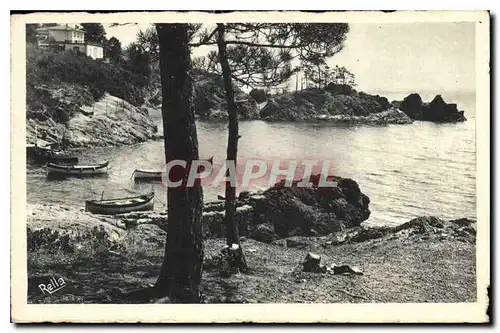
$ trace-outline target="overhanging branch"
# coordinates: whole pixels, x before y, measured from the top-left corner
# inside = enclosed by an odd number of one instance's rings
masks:
[[[217,43],[215,42],[210,42],[209,44],[210,39],[217,33],[218,29],[218,27],[217,27],[209,34],[211,35],[206,36],[204,39],[197,43],[189,43],[188,45],[191,47],[196,47],[204,45],[211,45],[211,44],[215,45]]]

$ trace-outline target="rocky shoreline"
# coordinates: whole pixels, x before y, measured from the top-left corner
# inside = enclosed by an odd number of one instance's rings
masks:
[[[336,177],[338,187],[324,188],[315,186],[311,188],[285,187],[280,182],[265,191],[256,193],[242,192],[238,197],[236,218],[251,270],[247,273],[221,279],[217,259],[224,244],[223,201],[207,202],[204,207],[202,231],[205,241],[204,282],[205,302],[301,302],[309,299],[313,302],[354,302],[387,300],[396,301],[469,301],[475,297],[475,256],[476,222],[465,218],[447,221],[434,217],[419,217],[395,227],[366,227],[362,224],[370,215],[369,198],[362,193],[357,183],[351,179]],[[29,303],[85,303],[102,302],[128,303],[133,302],[125,296],[128,292],[151,285],[159,272],[166,240],[167,212],[136,212],[113,216],[95,215],[76,208],[53,205],[31,205],[27,206],[28,290]],[[46,297],[36,288],[40,281],[54,274],[73,285],[64,295]],[[354,265],[360,268],[359,282],[338,278],[360,297],[353,297],[351,292],[335,292],[339,282],[332,279],[332,272]],[[299,268],[309,251],[327,263],[341,263],[336,269],[305,273]],[[386,290],[394,284],[410,287],[402,294],[394,294]],[[228,282],[237,291],[228,295],[219,289]],[[299,286],[304,282],[318,284],[313,293]],[[420,284],[426,294],[413,295],[415,283]],[[457,279],[465,281],[458,289],[449,286]],[[280,285],[275,284],[280,278],[290,282]],[[90,286],[86,285],[90,278],[95,283]],[[385,261],[380,262],[380,250]],[[433,258],[426,261],[419,260],[424,257]],[[401,273],[394,276],[394,269]],[[377,283],[371,282],[375,275]]]
[[[310,88],[301,91],[293,92],[271,97],[264,108],[260,112],[261,119],[271,121],[331,121],[332,123],[373,124],[409,124],[414,121],[404,113],[399,110],[392,108],[387,98],[376,95],[372,95],[350,89],[348,93],[333,93],[327,90],[315,88]]]
[[[438,95],[429,103],[424,103],[418,94],[411,94],[402,101],[389,102],[385,97],[359,92],[351,88],[345,91],[311,88],[299,91],[269,96],[267,100],[259,104],[252,96],[238,89],[234,90],[238,115],[241,120],[261,120],[273,122],[284,121],[303,121],[326,122],[336,125],[344,125],[367,124],[371,125],[410,124],[417,120],[440,122],[457,122],[466,120],[463,111],[459,111],[456,104],[448,104]],[[87,102],[92,99],[77,98],[78,91],[77,87],[69,87],[65,93],[62,89],[46,88],[49,99],[58,105],[55,109],[57,114],[66,114],[66,119],[56,121],[51,117],[30,110],[27,122],[27,143],[34,143],[37,134],[39,144],[56,144],[63,148],[98,147],[133,144],[163,138],[158,132],[158,127],[150,116],[152,102],[148,101],[143,107],[137,107],[119,98],[106,94],[98,102]],[[227,120],[227,109],[223,84],[218,76],[206,76],[196,77],[194,93],[195,114],[199,119],[210,120]],[[151,100],[155,101],[156,109],[160,100],[157,93],[152,93]]]
[[[149,115],[148,109],[144,107],[136,107],[119,98],[106,94],[102,99],[90,105],[82,105],[72,118],[65,123],[58,123],[50,118],[41,120],[32,118],[27,120],[27,143],[35,143],[35,135],[38,144],[46,144],[59,145],[65,148],[98,147],[121,145],[129,145],[147,141],[155,138],[158,128]]]
[[[329,177],[329,181],[337,181],[337,187],[318,187],[319,175],[311,176],[312,187],[298,187],[296,180],[292,187],[286,187],[284,179],[266,190],[254,193],[241,192],[236,202],[236,222],[239,227],[240,235],[269,243],[275,240],[292,236],[311,236],[324,235],[358,226],[370,216],[369,203],[369,198],[361,192],[358,184],[353,179],[337,177]],[[120,233],[114,227],[126,230],[133,226],[144,225],[155,225],[166,232],[167,217],[165,212],[137,212],[120,215],[108,216],[95,215],[74,208],[45,205],[33,205],[28,213],[28,229],[52,228],[64,234],[68,233],[72,235],[84,225],[109,227],[110,239],[114,237],[110,234]],[[217,238],[224,237],[224,200],[205,203],[203,217],[203,237],[208,238]],[[51,223],[52,219],[60,224]],[[65,219],[65,214],[72,217]],[[79,219],[86,222],[78,223]]]

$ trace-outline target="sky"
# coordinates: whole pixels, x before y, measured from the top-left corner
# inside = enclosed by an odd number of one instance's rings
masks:
[[[382,24],[368,23],[351,23],[344,49],[328,61],[330,67],[337,65],[344,66],[356,75],[357,89],[369,92],[391,92],[436,91],[443,92],[450,91],[475,92],[475,24],[470,22],[444,23],[386,23]],[[136,32],[152,26],[147,24],[139,24],[110,28],[106,28],[108,38],[113,36],[119,39],[124,46],[135,40]],[[206,51],[202,49],[194,49],[193,56],[200,56]],[[294,82],[290,85],[294,87]]]

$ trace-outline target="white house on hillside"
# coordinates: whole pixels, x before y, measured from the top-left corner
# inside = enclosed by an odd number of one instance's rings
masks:
[[[96,43],[89,42],[85,42],[85,34],[80,24],[62,24],[54,26],[37,28],[37,34],[38,46],[41,48],[48,48],[49,46],[56,47],[62,51],[66,50],[67,51],[81,52],[94,59],[103,59],[103,46]]]

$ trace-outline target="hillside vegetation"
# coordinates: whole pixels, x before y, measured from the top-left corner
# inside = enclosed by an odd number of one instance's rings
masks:
[[[147,102],[150,97],[150,85],[157,80],[156,72],[146,76],[133,72],[125,61],[115,64],[90,58],[84,55],[67,52],[43,51],[31,45],[27,47],[27,107],[26,112],[27,142],[59,144],[65,147],[100,146],[137,143],[151,139],[157,131],[157,127],[148,115]]]
[[[148,84],[148,79],[126,68],[126,64],[118,65],[97,60],[93,60],[89,57],[68,52],[61,52],[41,51],[34,47],[27,47],[27,117],[42,120],[50,118],[58,122],[67,122],[78,110],[79,106],[88,105],[101,99],[106,93],[122,99],[135,106],[141,106],[145,100],[145,88]]]

